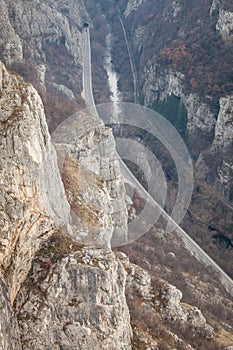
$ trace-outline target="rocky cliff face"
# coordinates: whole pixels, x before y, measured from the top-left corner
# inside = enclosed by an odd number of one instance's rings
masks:
[[[231,95],[220,99],[220,108],[215,127],[215,135],[214,139],[213,144],[216,147],[221,147],[226,148],[232,144],[233,138],[233,125],[232,121],[233,109],[233,95]]]
[[[193,93],[187,94],[184,87],[185,81],[185,76],[181,73],[171,69],[163,72],[160,69],[158,65],[149,62],[147,67],[145,69],[143,78],[144,82],[143,88],[144,104],[148,106],[152,106],[154,101],[162,100],[166,100],[167,97],[173,95],[181,98],[187,110],[187,127],[191,143],[195,141],[197,134],[200,133],[200,138],[204,139],[213,137],[216,121],[216,116],[211,110],[209,105],[200,100],[197,94]]]
[[[214,75],[210,78],[210,68],[206,78],[204,65],[205,53],[203,47],[207,49],[206,54],[212,55],[214,44],[213,38],[217,38],[217,33],[221,34],[225,52],[232,50],[231,41],[233,21],[231,5],[229,1],[213,1],[210,7],[206,6],[202,13],[196,12],[196,23],[190,18],[187,3],[178,1],[168,1],[162,5],[157,3],[157,11],[160,17],[155,12],[149,2],[134,2],[128,1],[125,12],[125,24],[128,30],[135,56],[135,60],[140,77],[139,86],[141,90],[141,99],[145,105],[155,108],[153,104],[159,101],[166,101],[169,96],[176,96],[180,98],[187,110],[187,130],[189,149],[196,159],[203,152],[210,152],[212,159],[215,158],[214,163],[218,162],[219,155],[213,150],[219,147],[225,150],[222,155],[223,163],[215,172],[215,176],[219,178],[218,185],[212,181],[216,189],[229,199],[232,186],[231,179],[231,165],[229,161],[230,145],[232,141],[232,88],[226,89],[229,93],[220,94],[217,100],[216,92],[221,90],[218,85],[221,79]],[[204,31],[205,21],[212,21],[212,27],[205,30],[210,33],[202,40],[198,32],[200,30]],[[159,20],[160,27],[167,27],[166,31],[158,30],[160,34],[158,35],[152,24],[157,25]],[[205,79],[209,86],[204,93],[199,91],[203,89],[201,79]],[[145,14],[147,21],[140,20],[139,9]],[[223,70],[222,76],[227,80],[231,73]],[[193,44],[195,40],[201,43],[200,47]],[[210,89],[210,83],[214,79],[213,90]],[[196,59],[193,63],[190,54]],[[186,58],[180,60],[179,54]],[[198,75],[200,65],[202,74]],[[195,55],[200,52],[199,58]],[[188,87],[190,79],[191,88]],[[194,66],[199,62],[199,67]],[[186,67],[187,62],[191,63]],[[188,39],[193,37],[193,41]],[[163,42],[160,41],[163,36]]]
[[[228,200],[232,201],[233,197],[232,195],[233,191],[233,170],[232,155],[233,133],[233,125],[232,121],[233,111],[233,96],[231,95],[220,99],[220,108],[215,128],[215,137],[213,143],[213,151],[216,150],[218,151],[221,150],[223,154],[223,159],[217,170],[217,180],[219,184],[219,187],[222,193]]]
[[[228,11],[221,9],[219,14],[219,18],[217,23],[216,28],[219,32],[223,38],[224,40],[228,40],[232,39],[233,35],[233,12]]]
[[[118,221],[112,218],[115,213],[112,197],[124,199],[123,185],[120,181],[119,166],[109,163],[114,151],[113,138],[109,130],[98,120],[101,127],[96,128],[94,133],[86,131],[85,137],[79,139],[72,155],[76,165],[66,160],[63,171],[64,189],[57,163],[57,158],[46,124],[42,102],[35,89],[30,85],[25,83],[20,77],[8,72],[2,63],[0,67],[1,153],[1,170],[0,174],[1,192],[1,276],[6,286],[2,285],[2,295],[0,325],[0,337],[4,349],[20,349],[17,327],[12,327],[18,320],[23,349],[38,349],[38,343],[41,348],[68,346],[72,349],[82,348],[109,349],[110,344],[115,344],[111,349],[131,349],[131,334],[128,309],[126,304],[124,291],[125,285],[125,273],[120,263],[116,262],[110,250],[85,249],[76,244],[92,218],[95,224],[87,227],[95,228],[94,240],[88,240],[84,243],[106,246],[110,244],[111,237],[117,227],[121,230]],[[80,219],[74,228],[70,216],[70,206]],[[16,317],[12,312],[8,296],[14,305]],[[74,180],[79,194],[72,192]],[[72,195],[77,203],[73,209]],[[124,218],[127,222],[127,213],[125,209]],[[96,160],[95,164],[90,163],[91,158]],[[59,328],[63,333],[58,336]]]
[[[144,0],[129,0],[127,3],[127,5],[124,13],[125,17],[128,17],[132,12],[137,11],[140,6],[141,5],[146,1]]]
[[[39,256],[33,265],[32,273],[21,289],[16,301],[17,315],[22,336],[23,349],[62,349],[80,349],[84,350],[93,349],[131,350],[131,330],[129,320],[129,313],[125,298],[125,284],[126,274],[121,264],[116,261],[111,251],[96,249],[85,249],[65,257],[55,264],[47,267],[43,262],[43,257]]]
[[[1,63],[0,68],[0,86],[1,96],[0,101],[1,121],[1,169],[0,173],[1,183],[1,213],[2,217],[1,228],[1,251],[0,255],[1,265],[1,271],[7,281],[8,286],[10,290],[11,300],[14,299],[22,281],[27,275],[31,260],[42,239],[50,233],[55,225],[68,224],[69,205],[66,200],[64,191],[58,170],[55,151],[51,143],[43,110],[42,102],[34,88],[24,82],[21,78],[10,74]]]
[[[140,348],[150,350],[162,347],[158,328],[152,336],[148,330],[134,329],[134,342],[132,346],[130,318],[125,296],[133,300],[138,315],[159,322],[167,322],[198,337],[211,338],[213,330],[206,322],[201,312],[197,308],[181,303],[181,292],[174,287],[162,281],[151,282],[150,274],[138,266],[130,263],[125,255],[118,254],[116,259],[109,244],[127,240],[127,212],[125,202],[125,191],[118,162],[115,158],[115,144],[110,130],[97,118],[87,112],[79,113],[75,128],[65,129],[62,140],[55,139],[60,172],[57,163],[57,155],[49,135],[42,103],[37,91],[20,77],[12,73],[0,64],[0,152],[0,210],[1,214],[0,255],[1,271],[0,296],[0,347],[4,349],[99,349],[127,350]],[[84,21],[91,22],[83,1],[22,1],[0,0],[2,19],[0,26],[0,53],[2,61],[25,76],[37,86],[47,106],[52,106],[53,114],[47,116],[56,119],[58,110],[63,120],[70,106],[62,101],[81,101],[80,95],[82,88],[82,26]],[[176,67],[161,70],[144,48],[146,43],[147,25],[156,15],[152,10],[143,21],[136,21],[132,35],[133,49],[142,59],[144,69],[141,84],[143,101],[150,106],[156,100],[165,100],[170,94],[180,97],[188,110],[188,130],[191,138],[200,133],[207,142],[198,149],[198,154],[210,146],[213,153],[223,149],[224,155],[217,171],[219,177],[216,186],[230,198],[230,181],[232,174],[231,144],[232,140],[232,98],[231,94],[220,99],[220,113],[214,113],[207,102],[201,100],[198,92],[187,92],[185,85],[187,77]],[[222,7],[215,25],[226,42],[231,36],[230,10]],[[173,23],[178,23],[184,10],[180,1],[170,1],[162,10],[162,17]],[[124,5],[124,17],[130,22],[133,15],[150,3],[145,0],[129,1]],[[172,348],[193,349],[169,330],[163,336],[165,340],[170,337]],[[186,36],[184,25],[179,28],[179,39]],[[199,157],[204,168],[209,166],[205,158]],[[148,36],[154,40],[155,32]]]
[[[8,296],[8,292],[2,280],[0,280],[0,305],[1,309],[0,324],[0,345],[1,349],[12,350],[22,350],[19,334],[19,331],[17,323],[13,314]]]
[[[71,72],[75,75],[76,84],[81,81],[82,49],[81,31],[83,22],[87,14],[83,2],[68,1],[64,2],[58,1],[34,1],[30,2],[18,1],[17,3],[10,1],[1,0],[1,6],[4,20],[1,24],[4,29],[1,33],[2,51],[1,58],[3,62],[9,65],[15,62],[26,62],[30,61],[34,64],[43,65],[43,70],[45,70],[45,82],[49,83],[54,81],[60,85],[64,81],[64,77],[58,75],[57,68],[58,60],[62,60],[62,55],[66,59],[63,63],[68,69],[68,66],[76,67],[75,71]],[[74,82],[69,72],[67,78],[67,84],[72,85],[70,79]],[[38,79],[41,77],[43,72],[38,71]],[[43,79],[39,81],[43,83]],[[73,66],[70,61],[73,61]]]
[[[220,34],[224,40],[230,40],[232,39],[233,29],[233,14],[231,4],[230,2],[223,2],[219,0],[213,0],[213,2],[211,6],[210,11],[211,16],[213,16],[218,13],[218,18],[216,26],[216,29]]]
[[[23,48],[20,39],[18,35],[15,31],[10,21],[8,9],[6,3],[2,0],[0,3],[0,8],[2,16],[1,25],[1,36],[0,40],[1,54],[1,59],[5,62],[9,64],[20,61],[23,59]]]
[[[144,103],[148,106],[152,106],[154,101],[163,100],[172,95],[177,96],[182,100],[187,110],[187,128],[189,137],[189,141],[193,154],[200,155],[199,161],[202,157],[199,152],[205,152],[209,149],[213,163],[219,164],[215,171],[216,180],[213,180],[214,176],[211,176],[211,180],[207,175],[207,181],[213,184],[218,191],[229,200],[232,200],[232,164],[231,160],[232,150],[233,131],[232,127],[233,123],[233,113],[232,109],[233,105],[232,95],[230,95],[220,98],[219,102],[220,108],[218,114],[212,111],[208,104],[200,100],[199,95],[194,93],[186,94],[184,86],[185,76],[180,73],[173,70],[168,70],[162,73],[156,64],[150,64],[145,68],[144,79],[145,83],[143,87]],[[207,174],[212,166],[209,162],[205,165],[207,168]],[[220,157],[222,158],[220,162]]]
[[[53,138],[55,142],[59,157],[63,159],[62,170],[62,175],[66,190],[67,196],[71,204],[72,210],[73,225],[78,226],[78,238],[84,243],[110,247],[111,244],[116,246],[127,243],[127,221],[128,217],[125,199],[125,189],[122,175],[121,175],[119,162],[115,153],[115,142],[111,130],[105,126],[101,120],[92,113],[91,109],[87,109],[72,116],[53,133]]]
[[[46,110],[47,120],[51,129],[66,117],[73,113],[77,106],[84,104],[81,97],[82,85],[82,30],[83,22],[90,19],[89,18],[83,1],[39,1],[35,0],[30,2],[20,1],[14,2],[10,0],[1,0],[0,4],[0,8],[2,15],[0,41],[0,60],[15,71],[22,75],[26,80],[34,85],[42,97]],[[66,104],[66,109],[64,110],[64,104]]]

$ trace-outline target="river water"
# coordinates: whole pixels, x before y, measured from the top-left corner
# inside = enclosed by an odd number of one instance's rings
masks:
[[[116,71],[114,67],[114,64],[112,60],[112,37],[111,26],[107,25],[106,47],[105,51],[104,60],[104,68],[107,74],[109,90],[110,92],[110,98],[113,103],[121,102],[121,94],[119,90],[118,85],[119,76]],[[116,103],[114,106],[114,117],[118,120],[117,116],[119,113],[119,108]]]

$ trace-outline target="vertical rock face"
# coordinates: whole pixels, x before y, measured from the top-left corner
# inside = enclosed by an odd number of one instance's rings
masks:
[[[23,349],[34,350],[41,349],[52,349],[87,350],[91,349],[114,350],[131,350],[131,330],[129,320],[129,314],[124,295],[125,281],[126,274],[121,264],[117,262],[110,251],[99,249],[83,249],[82,251],[71,254],[54,265],[46,268],[39,259],[34,265],[32,274],[19,293],[17,300],[17,310],[22,336]]]
[[[223,9],[221,9],[219,14],[219,18],[217,23],[216,28],[217,29],[224,40],[228,40],[233,38],[233,12],[228,11]]]
[[[152,106],[154,101],[165,100],[168,96],[172,95],[180,97],[187,110],[187,129],[189,137],[189,145],[191,146],[192,152],[198,156],[204,152],[210,152],[206,158],[212,159],[212,165],[207,161],[206,167],[207,171],[213,173],[213,163],[217,165],[213,177],[206,179],[226,198],[232,201],[233,186],[232,179],[233,170],[232,157],[233,127],[233,100],[231,95],[220,98],[219,103],[219,110],[218,114],[213,112],[208,104],[200,100],[199,94],[189,93],[185,92],[185,75],[171,69],[161,71],[157,65],[149,62],[144,71],[144,81],[143,92],[145,105]]]
[[[227,96],[220,99],[220,108],[215,128],[215,135],[214,139],[213,146],[226,148],[226,147],[231,145],[233,141],[233,96],[229,95],[231,96]]]
[[[219,113],[217,119],[215,130],[215,135],[213,143],[212,151],[218,151],[222,152],[221,161],[217,169],[217,185],[222,193],[228,200],[233,201],[233,164],[232,155],[233,133],[233,96],[231,95],[220,99],[220,108]]]
[[[0,58],[5,64],[10,65],[19,62],[22,64],[27,64],[27,69],[31,69],[30,74],[35,74],[33,67],[44,65],[46,68],[42,82],[40,74],[36,77],[28,77],[33,80],[42,85],[46,84],[49,88],[51,82],[68,88],[76,92],[81,92],[82,43],[81,36],[83,20],[89,18],[82,0],[58,1],[53,0],[45,1],[21,1],[1,0],[0,7],[2,16],[0,36],[0,41],[1,51]],[[61,66],[63,66],[63,73],[61,73]]]
[[[144,102],[146,106],[152,106],[154,101],[159,100],[165,100],[168,96],[172,95],[180,97],[187,109],[187,113],[188,121],[187,126],[190,137],[198,130],[204,134],[213,135],[216,121],[215,115],[211,111],[209,106],[205,103],[201,102],[197,94],[189,93],[191,94],[186,94],[184,88],[185,76],[179,72],[170,69],[163,72],[160,71],[157,65],[148,62],[148,66],[145,68],[143,81],[145,81],[143,88]]]
[[[11,300],[13,300],[22,280],[26,277],[34,252],[40,243],[41,238],[49,234],[54,226],[68,224],[69,206],[66,199],[57,164],[55,151],[51,143],[41,101],[35,89],[25,83],[20,78],[8,73],[4,66],[0,63],[0,109],[1,113],[0,120],[0,128],[1,140],[0,145],[1,159],[0,178],[1,194],[0,198],[1,218],[1,234],[0,257],[1,267],[3,275],[10,264],[14,271],[6,276],[11,292]]]
[[[73,213],[79,216],[73,235],[76,240],[84,232],[85,224],[90,218],[94,222],[96,237],[105,247],[110,244],[111,236],[117,228],[127,228],[127,213],[124,201],[124,187],[120,176],[119,165],[114,163],[114,141],[110,130],[98,119],[96,128],[86,131],[76,142],[64,163],[63,176],[65,189],[62,183],[57,163],[57,157],[48,132],[41,100],[34,88],[27,84],[18,76],[10,74],[1,63],[0,68],[0,132],[1,136],[0,149],[0,201],[1,223],[0,250],[1,274],[6,284],[6,288],[1,284],[0,343],[3,349],[19,349],[17,327],[18,320],[23,349],[78,349],[114,349],[131,350],[131,330],[128,310],[125,298],[125,272],[120,263],[116,261],[112,252],[106,249],[81,248],[72,238],[72,228],[70,224],[70,207],[66,196],[73,196],[74,201],[70,200]],[[123,226],[114,218],[118,196],[123,204],[123,212],[119,215],[123,220]],[[16,314],[15,318],[7,297],[8,292]],[[63,235],[59,236],[56,228],[62,228]],[[77,192],[71,192],[77,187]],[[96,245],[96,240],[91,242]]]
[[[0,316],[0,348],[6,350],[21,350],[22,348],[20,343],[20,339],[19,335],[18,326],[12,312],[10,303],[8,298],[7,291],[7,289],[1,279],[0,281],[0,311],[1,309]]]
[[[6,62],[6,63],[11,64],[15,62],[21,61],[23,57],[23,51],[22,44],[18,35],[15,31],[10,22],[8,9],[4,0],[0,0],[0,9],[1,17],[0,30],[1,34],[0,37],[1,59]]]
[[[86,110],[75,114],[64,123],[52,135],[58,151],[59,158],[66,157],[65,162],[63,158],[62,171],[63,181],[65,185],[67,196],[71,204],[73,223],[78,229],[78,236],[74,239],[80,239],[85,244],[105,246],[110,247],[111,241],[116,245],[120,245],[127,242],[127,221],[128,217],[125,199],[125,189],[122,176],[120,170],[119,162],[116,156],[114,139],[111,130],[105,127],[104,123],[90,111]],[[76,179],[72,174],[78,174]]]

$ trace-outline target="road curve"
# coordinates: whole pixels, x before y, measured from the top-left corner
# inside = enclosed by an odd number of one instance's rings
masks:
[[[195,256],[197,260],[204,264],[206,267],[210,267],[219,279],[222,285],[232,297],[233,295],[233,280],[215,263],[211,257],[207,255],[201,247],[178,225],[165,211],[148,193],[131,172],[119,156],[120,162],[123,176],[124,176],[127,183],[131,183],[138,190],[141,195],[149,200],[156,210],[160,210],[162,216],[166,221],[174,226],[174,230],[180,237],[184,243],[185,247]],[[94,113],[98,115],[94,100],[92,86],[91,63],[90,31],[89,27],[83,29],[83,85],[85,102],[87,107],[94,107]]]

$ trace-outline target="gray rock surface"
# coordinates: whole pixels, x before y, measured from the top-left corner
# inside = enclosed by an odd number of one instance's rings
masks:
[[[126,273],[120,263],[116,261],[111,250],[71,248],[78,244],[67,236],[67,232],[78,240],[83,228],[81,221],[72,235],[70,224],[70,208],[67,198],[70,184],[77,184],[78,192],[73,194],[77,203],[78,213],[82,213],[84,219],[93,220],[90,226],[96,229],[89,234],[97,233],[95,237],[103,246],[105,232],[108,245],[115,230],[123,228],[127,231],[127,212],[124,197],[125,192],[118,165],[114,161],[115,144],[110,129],[106,128],[100,120],[96,118],[96,129],[91,124],[91,130],[85,130],[85,134],[75,139],[76,143],[70,155],[75,163],[64,164],[66,178],[63,177],[66,193],[59,171],[56,152],[53,146],[48,131],[41,99],[36,91],[31,85],[27,84],[18,76],[9,73],[1,62],[0,69],[0,86],[1,136],[0,183],[1,187],[0,198],[1,222],[0,250],[1,272],[9,292],[10,302],[14,304],[18,320],[23,349],[58,349],[62,347],[68,349],[96,349],[131,350],[131,330],[128,310],[124,294]],[[4,345],[3,349],[14,349],[14,339],[18,337],[8,327],[6,322],[13,326],[16,321],[10,313],[10,306],[3,292],[1,302],[2,312],[0,316],[0,339]],[[63,235],[58,248],[53,234],[63,227]],[[122,216],[116,216],[119,202],[123,204]],[[123,223],[123,227],[118,224],[122,217]],[[47,244],[47,253],[45,254],[44,244]],[[59,256],[54,258],[54,249]],[[33,261],[33,269],[29,272]],[[15,349],[21,348],[15,344]]]
[[[127,17],[133,12],[138,10],[140,7],[145,1],[146,0],[129,0],[127,3],[127,4],[126,8],[124,12],[124,16]]]
[[[13,300],[30,267],[30,262],[41,241],[50,233],[54,226],[67,225],[70,211],[58,169],[55,150],[51,143],[45,118],[43,106],[39,96],[33,87],[25,83],[21,78],[11,74],[5,69],[4,65],[0,62],[0,118],[1,124],[0,133],[1,137],[0,146],[1,157],[0,162],[0,182],[1,194],[0,199],[1,221],[1,236],[0,255],[1,271],[3,275],[8,268],[13,269],[7,276],[7,284],[10,289],[10,299]]]
[[[207,338],[212,338],[214,333],[213,329],[206,321],[201,311],[197,307],[182,303],[182,292],[174,286],[161,280],[157,287],[157,290],[153,290],[151,283],[151,278],[149,272],[134,264],[130,263],[129,259],[122,253],[117,253],[117,257],[128,272],[127,281],[127,292],[130,298],[134,298],[134,295],[140,295],[143,301],[141,307],[147,308],[151,314],[160,310],[160,314],[163,320],[170,322],[173,326],[175,325],[182,330],[188,329],[195,335],[201,335]]]
[[[32,273],[21,289],[16,302],[23,349],[28,350],[58,349],[81,350],[97,349],[106,350],[131,350],[131,332],[128,308],[124,297],[126,274],[121,264],[116,261],[111,251],[90,248],[73,253],[47,268],[41,260],[41,256],[34,262]]]
[[[215,162],[220,164],[215,171],[216,182],[209,178],[208,181],[226,198],[232,200],[231,192],[232,184],[232,168],[233,170],[232,157],[233,125],[233,102],[232,95],[221,97],[219,101],[220,108],[218,113],[213,112],[208,104],[201,101],[198,95],[193,93],[186,94],[184,87],[185,77],[180,73],[173,70],[168,70],[162,73],[157,66],[149,63],[144,72],[144,82],[143,93],[145,97],[144,102],[147,106],[152,106],[154,101],[165,100],[168,96],[172,95],[180,97],[187,110],[187,128],[189,135],[189,142],[192,147],[193,152],[197,151],[197,155],[202,156],[202,151],[206,152],[206,149],[210,149],[211,156]],[[212,165],[207,166],[207,173],[213,173]],[[221,157],[217,152],[218,149],[223,149]]]
[[[213,144],[214,147],[221,147],[225,148],[228,146],[230,146],[233,141],[233,95],[229,95],[220,99],[220,108],[215,128],[215,136]]]
[[[89,18],[82,0],[57,1],[53,0],[45,1],[22,1],[0,0],[0,7],[3,21],[1,19],[0,44],[1,48],[0,59],[5,63],[9,65],[19,62],[28,64],[28,68],[33,65],[37,66],[42,65],[46,65],[45,82],[53,82],[59,85],[63,85],[79,93],[81,92],[82,72],[82,39],[81,35],[83,22]],[[37,83],[43,85],[40,76],[37,76]],[[66,73],[61,74],[61,64]]]
[[[0,282],[0,349],[5,350],[22,350],[22,348],[20,342],[19,331],[18,326],[13,314],[8,296],[8,293],[6,288],[1,279]]]
[[[23,59],[23,48],[22,43],[17,33],[14,29],[10,21],[10,15],[5,1],[1,0],[0,3],[1,22],[0,25],[0,41],[1,55],[1,59],[5,62],[9,64],[20,61]]]
[[[231,40],[233,37],[233,12],[223,9],[221,9],[219,13],[219,18],[217,23],[216,28],[217,29],[224,40]]]
[[[190,329],[190,332],[194,335],[199,334],[207,338],[212,338],[214,334],[214,330],[206,321],[201,311],[197,307],[181,303],[182,293],[174,286],[167,284],[162,287],[160,292],[161,306],[162,313],[164,318],[169,321],[175,322],[183,329]]]
[[[71,202],[71,206],[73,210],[73,226],[78,227],[78,236],[74,239],[79,239],[86,244],[92,244],[103,245],[109,247],[111,243],[115,245],[120,245],[127,242],[127,223],[128,217],[127,208],[125,200],[125,189],[122,175],[121,175],[119,163],[115,153],[115,142],[111,130],[105,127],[104,123],[89,110],[76,113],[57,129],[53,134],[53,139],[56,145],[60,161],[62,160],[62,166],[63,180],[67,189],[67,195]],[[78,177],[77,182],[74,177],[71,184],[72,174],[75,166],[78,173]],[[86,212],[83,216],[83,208],[86,208]]]
[[[157,100],[165,100],[168,96],[172,95],[180,97],[187,109],[187,113],[188,121],[187,127],[190,134],[194,133],[197,128],[200,132],[207,133],[213,133],[215,128],[216,118],[213,112],[211,112],[210,107],[206,104],[200,101],[198,95],[191,93],[186,95],[184,87],[185,76],[178,71],[170,70],[163,72],[159,71],[159,67],[149,62],[147,66],[144,71],[144,81],[145,81],[143,89],[144,101],[145,105],[150,106]]]

